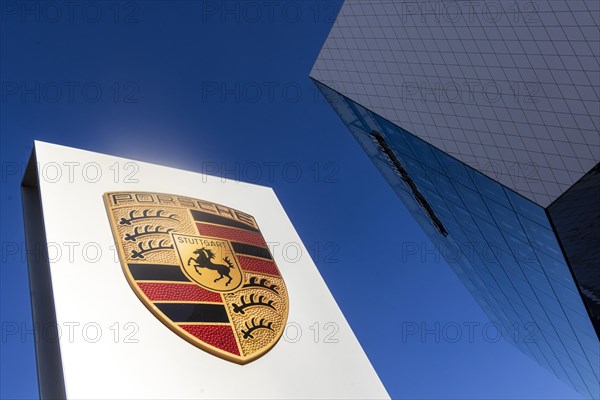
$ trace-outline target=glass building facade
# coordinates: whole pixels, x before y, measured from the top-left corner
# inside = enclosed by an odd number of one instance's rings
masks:
[[[492,321],[502,327],[503,334],[508,341],[584,395],[597,399],[600,394],[600,343],[545,209],[342,95],[317,81],[318,87],[397,194]]]
[[[600,399],[600,157],[600,2],[596,0],[549,0],[532,2],[504,0],[460,1],[346,0],[310,74],[316,85],[492,321],[500,325],[505,339],[587,397]]]

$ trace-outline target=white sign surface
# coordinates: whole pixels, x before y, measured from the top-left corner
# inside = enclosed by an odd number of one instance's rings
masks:
[[[60,366],[63,372],[66,397],[72,398],[307,398],[389,398],[384,388],[273,191],[269,188],[36,141],[35,148],[41,205],[48,249],[49,272],[54,301],[55,320],[59,330]],[[289,296],[289,310],[287,327],[278,343],[264,356],[246,365],[239,365],[214,356],[192,345],[170,330],[145,307],[128,284],[120,264],[103,199],[104,192],[137,191],[169,193],[226,205],[254,216],[286,283]],[[48,301],[32,292],[35,323],[43,321],[41,304]],[[38,341],[47,342],[53,338],[44,337],[44,326],[38,325]],[[30,263],[30,275],[41,274],[40,267]],[[39,375],[49,374],[40,363]]]

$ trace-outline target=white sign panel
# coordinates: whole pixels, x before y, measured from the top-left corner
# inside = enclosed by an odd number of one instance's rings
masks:
[[[45,257],[30,251],[29,262],[41,397],[94,398],[345,398],[388,398],[386,391],[341,312],[272,189],[204,175],[36,141],[31,163],[32,171],[24,177],[23,194],[28,249],[40,244],[49,251]]]

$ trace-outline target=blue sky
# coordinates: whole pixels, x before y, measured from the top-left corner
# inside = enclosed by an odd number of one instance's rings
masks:
[[[0,271],[2,336],[0,394],[2,398],[36,398],[37,386],[27,270],[23,252],[13,254],[14,245],[23,246],[23,232],[19,184],[23,166],[36,139],[201,172],[206,172],[273,187],[392,398],[465,398],[515,399],[580,398],[578,394],[503,340],[496,341],[494,328],[446,263],[431,251],[433,246],[307,77],[342,2],[308,0],[291,2],[193,1],[103,2],[40,3],[0,1],[0,38],[1,224],[2,262]],[[367,272],[375,266],[386,266],[385,277]],[[19,326],[19,335],[7,335],[7,328]]]

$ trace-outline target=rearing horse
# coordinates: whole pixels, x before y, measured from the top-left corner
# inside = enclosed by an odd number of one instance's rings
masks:
[[[220,277],[216,278],[214,282],[220,281],[223,277],[227,277],[229,279],[225,285],[227,287],[232,280],[232,278],[230,275],[230,270],[234,268],[234,265],[230,261],[228,256],[222,259],[228,264],[217,264],[213,263],[212,259],[214,259],[215,255],[212,250],[203,247],[194,251],[193,254],[197,254],[199,256],[196,258],[190,257],[187,263],[188,267],[192,261],[196,262],[194,266],[197,273],[201,275],[201,272],[198,271],[198,268],[205,268],[219,272]]]

